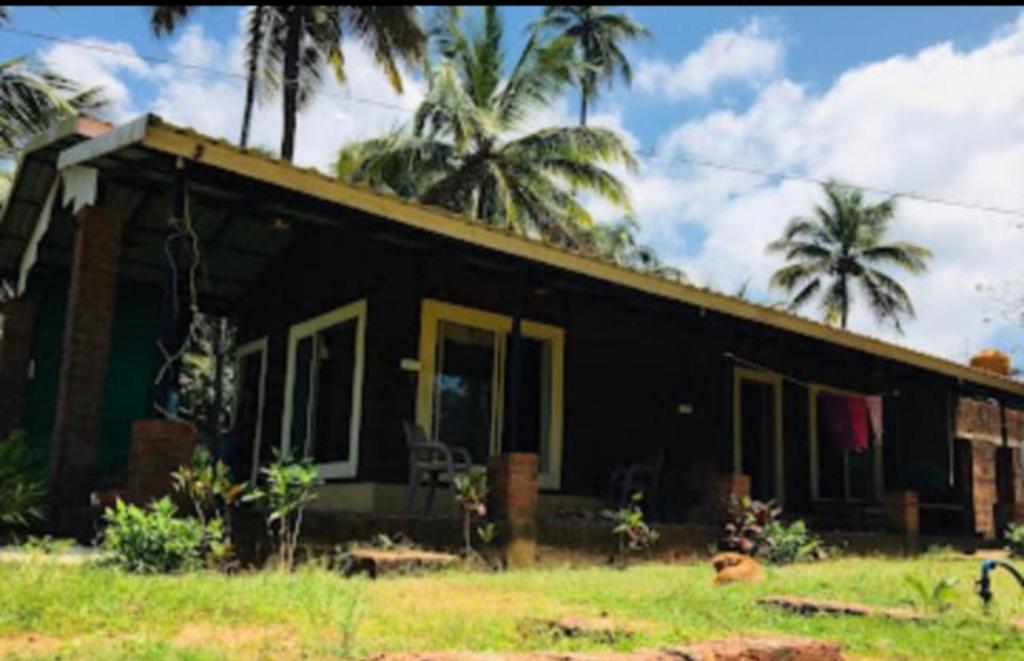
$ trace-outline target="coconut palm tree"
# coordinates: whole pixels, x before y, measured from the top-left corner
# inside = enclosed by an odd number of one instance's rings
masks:
[[[606,82],[610,86],[618,74],[629,85],[632,79],[632,68],[622,49],[623,42],[651,36],[649,30],[624,14],[610,12],[605,6],[548,6],[532,27],[536,30],[555,32],[558,38],[568,39],[574,44],[577,57],[581,65],[575,76],[575,83],[580,93],[580,126],[586,126],[588,107],[597,97],[599,83]]]
[[[57,121],[68,116],[97,109],[105,103],[99,88],[83,88],[72,80],[41,68],[37,64],[25,57],[16,57],[0,62],[0,157],[16,152],[28,137],[46,130]]]
[[[593,248],[598,256],[622,266],[685,283],[687,279],[683,271],[664,263],[652,248],[639,242],[636,236],[639,226],[633,218],[627,217],[611,223],[596,223],[593,228]]]
[[[340,82],[345,80],[345,64],[341,45],[345,34],[350,33],[369,48],[396,91],[403,90],[398,59],[415,64],[423,59],[426,36],[419,24],[416,6],[378,6],[256,6],[249,9],[246,51],[247,84],[242,129],[242,145],[247,145],[254,103],[269,98],[278,91],[282,92],[283,125],[281,158],[293,161],[298,112],[309,103],[323,82],[323,71],[329,67]],[[151,23],[155,34],[168,34],[191,14],[192,6],[153,7]]]
[[[533,112],[548,105],[570,82],[572,44],[563,38],[544,45],[533,34],[509,69],[502,48],[503,24],[495,7],[486,7],[481,28],[467,33],[461,27],[458,12],[443,8],[437,14],[431,34],[438,61],[428,67],[428,92],[415,114],[411,125],[380,138],[349,144],[340,153],[335,172],[341,179],[362,182],[492,224],[554,241],[577,244],[585,240],[593,219],[570,191],[578,190],[599,196],[629,212],[631,208],[626,187],[602,165],[616,163],[635,168],[635,161],[622,141],[613,131],[583,127],[551,127],[524,133],[524,125]]]
[[[769,244],[768,251],[783,254],[788,264],[775,272],[770,285],[795,293],[788,304],[791,311],[799,308],[820,292],[825,322],[847,328],[850,307],[855,300],[854,285],[858,286],[879,322],[890,322],[901,332],[901,316],[914,316],[912,301],[900,283],[877,266],[894,266],[914,274],[926,271],[930,251],[920,246],[905,242],[885,242],[885,236],[895,216],[895,198],[890,198],[876,204],[866,204],[860,190],[831,181],[823,185],[828,204],[816,206],[813,216],[792,218],[780,239]]]

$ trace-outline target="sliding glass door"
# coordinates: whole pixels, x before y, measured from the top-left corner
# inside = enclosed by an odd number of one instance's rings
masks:
[[[450,445],[465,448],[479,465],[485,464],[489,456],[502,451],[508,335],[513,324],[510,317],[435,301],[425,301],[422,315],[420,365],[421,374],[417,411],[417,421],[436,438]],[[518,450],[538,452],[540,467],[539,481],[543,488],[557,489],[560,483],[562,382],[564,335],[560,328],[523,320],[520,357]]]

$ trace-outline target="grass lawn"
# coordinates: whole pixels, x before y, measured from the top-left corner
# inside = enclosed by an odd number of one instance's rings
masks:
[[[949,556],[930,555],[910,560],[847,558],[815,564],[768,569],[764,583],[714,587],[709,565],[639,565],[624,571],[607,568],[563,568],[490,574],[458,572],[377,580],[341,578],[322,570],[311,569],[288,575],[270,571],[229,577],[211,573],[152,577],[130,576],[113,569],[85,566],[60,566],[44,559],[28,563],[0,562],[0,657],[178,659],[359,657],[382,651],[462,649],[484,651],[634,649],[747,633],[776,632],[838,640],[850,658],[1024,659],[1024,634],[1012,629],[1008,620],[1024,613],[1024,592],[1006,575],[994,574],[996,601],[989,616],[983,614],[972,587],[980,561]],[[914,595],[905,575],[924,577],[930,585],[944,576],[957,578],[951,608],[926,624],[848,617],[791,615],[754,604],[760,595],[785,594],[895,606]],[[612,644],[553,638],[521,626],[532,617],[597,616],[603,612],[638,629],[638,636]]]

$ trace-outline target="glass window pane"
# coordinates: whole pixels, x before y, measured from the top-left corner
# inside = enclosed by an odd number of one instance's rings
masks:
[[[494,332],[447,321],[439,321],[437,334],[434,414],[435,436],[447,445],[466,448],[475,462],[485,463],[490,453],[494,404],[494,369],[497,338]]]
[[[521,343],[521,361],[518,432],[520,437],[517,441],[518,447],[524,451],[537,452],[539,456],[539,473],[547,472],[550,459],[551,371],[551,342],[523,336]]]
[[[312,454],[318,463],[346,461],[351,457],[351,420],[353,412],[353,384],[355,369],[357,330],[357,320],[352,319],[317,332],[317,364],[314,420],[315,428]]]
[[[232,469],[234,480],[245,480],[250,477],[253,464],[253,446],[258,424],[259,392],[261,377],[262,351],[255,351],[242,357],[239,362],[238,387],[236,405],[235,424],[228,451],[228,462]]]
[[[295,457],[305,454],[308,420],[308,409],[310,382],[310,364],[312,356],[312,338],[308,336],[300,339],[297,344],[295,352],[295,375],[292,393],[292,403],[290,427],[290,446]]]

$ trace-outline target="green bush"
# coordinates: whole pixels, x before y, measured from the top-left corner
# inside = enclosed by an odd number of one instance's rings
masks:
[[[191,517],[177,517],[177,508],[167,496],[144,509],[118,500],[115,506],[106,510],[104,516],[107,527],[103,533],[102,546],[112,554],[112,562],[129,572],[143,574],[179,572],[201,568],[208,553],[216,553],[222,539],[221,523],[217,518],[204,525]]]
[[[29,450],[25,433],[20,430],[13,430],[7,438],[0,443],[0,525],[25,527],[42,518],[42,508],[45,496],[45,468],[34,458]]]
[[[1024,525],[1020,525],[1010,524],[1007,528],[1005,535],[1008,549],[1012,557],[1024,557]]]
[[[277,550],[277,559],[280,567],[291,571],[295,566],[295,560],[304,512],[307,505],[316,498],[315,488],[319,483],[318,469],[309,457],[296,461],[289,452],[278,453],[275,449],[274,461],[268,466],[261,468],[262,484],[244,495],[243,500],[263,504],[266,508],[266,520],[268,532]]]
[[[820,539],[811,534],[802,520],[798,520],[787,526],[779,521],[773,521],[765,527],[764,541],[759,550],[759,556],[767,562],[773,564],[789,564],[799,561],[821,559],[824,555],[824,547]]]

